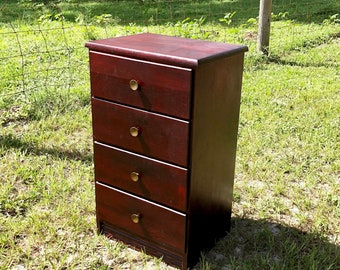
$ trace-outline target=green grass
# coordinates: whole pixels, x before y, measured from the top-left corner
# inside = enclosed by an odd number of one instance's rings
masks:
[[[3,0],[0,6],[0,22],[11,22],[16,21],[31,22],[61,13],[67,21],[73,22],[77,19],[85,18],[88,21],[104,14],[109,14],[119,23],[126,24],[133,22],[140,25],[165,24],[169,22],[174,23],[187,17],[194,18],[198,18],[204,15],[208,21],[215,21],[223,17],[224,13],[235,11],[234,24],[241,24],[250,18],[256,18],[258,15],[259,0],[207,0],[203,1],[191,0],[173,0],[169,1],[161,0],[132,0],[124,1],[120,0],[112,1],[79,0]],[[278,1],[273,1],[273,13],[278,14],[284,14],[285,17],[301,22],[312,22],[321,23],[324,19],[333,15],[339,11],[340,5],[338,1],[334,0],[327,1],[321,0],[301,0],[297,1],[287,0],[282,0]]]
[[[85,40],[137,33],[146,31],[248,45],[250,49],[246,56],[241,107],[231,232],[210,251],[203,253],[196,269],[340,269],[340,191],[339,172],[340,80],[339,26],[332,16],[339,11],[339,1],[277,1],[274,7],[275,19],[272,25],[270,55],[265,57],[255,51],[257,25],[247,19],[256,17],[257,1],[222,1],[223,9],[218,5],[219,1],[185,1],[181,6],[175,1],[147,1],[142,5],[132,0],[127,7],[125,1],[114,2],[100,1],[59,1],[58,6],[26,0],[14,8],[17,2],[8,0],[0,3],[0,184],[0,269],[172,269],[159,260],[131,250],[121,243],[109,240],[97,234],[95,220],[89,78]],[[235,9],[236,13],[231,25],[227,27],[217,20]],[[66,19],[62,20],[54,16],[61,13]],[[207,11],[210,16],[200,19]],[[247,7],[249,12],[245,12],[241,7]]]

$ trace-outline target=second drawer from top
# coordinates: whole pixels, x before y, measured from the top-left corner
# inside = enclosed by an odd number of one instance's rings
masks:
[[[188,163],[189,133],[189,122],[161,115],[98,99],[92,97],[93,138],[97,141],[122,148],[140,154],[163,161],[184,167],[187,167]]]

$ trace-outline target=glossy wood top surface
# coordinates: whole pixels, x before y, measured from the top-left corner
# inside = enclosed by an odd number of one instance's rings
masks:
[[[188,39],[184,38],[147,33],[136,35],[105,39],[87,42],[86,45],[90,50],[113,54],[121,56],[125,56],[137,59],[152,61],[164,64],[193,68],[197,67],[201,63],[208,62],[220,57],[237,54],[238,53],[247,51],[247,47],[245,46],[199,40]]]

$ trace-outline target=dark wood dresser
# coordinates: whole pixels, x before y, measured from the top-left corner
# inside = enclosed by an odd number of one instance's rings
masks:
[[[244,54],[248,47],[151,34],[140,34],[136,35],[93,41],[86,43],[90,51],[90,65],[94,150],[94,160],[97,222],[99,231],[145,252],[160,257],[169,264],[185,269],[197,263],[202,251],[212,247],[217,239],[225,234],[230,228],[231,208],[232,204],[235,160],[240,101]]]

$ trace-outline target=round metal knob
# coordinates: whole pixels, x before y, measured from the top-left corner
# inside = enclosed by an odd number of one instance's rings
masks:
[[[138,172],[131,172],[130,175],[131,180],[135,182],[139,181],[139,178],[140,176]]]
[[[138,81],[133,79],[131,79],[129,83],[130,89],[134,91],[138,90],[139,86]]]
[[[140,132],[140,128],[138,127],[131,127],[129,131],[131,136],[133,137],[137,137],[138,136]]]
[[[132,214],[131,217],[132,222],[136,223],[140,223],[139,222],[141,218],[141,214],[139,213],[135,213],[137,214]]]

